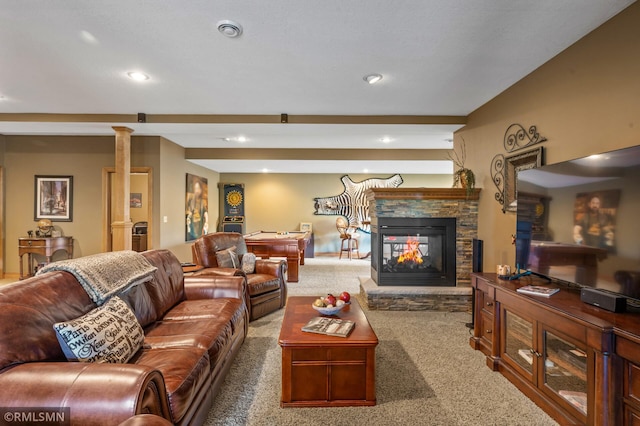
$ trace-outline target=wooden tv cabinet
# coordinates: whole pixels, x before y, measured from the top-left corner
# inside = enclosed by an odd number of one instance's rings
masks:
[[[560,424],[617,425],[640,425],[640,312],[612,313],[581,302],[578,289],[570,288],[530,277],[512,281],[499,280],[496,274],[475,273],[471,280],[474,290],[474,331],[469,344],[475,349],[483,352],[491,369],[502,374]],[[548,298],[517,293],[516,289],[529,284],[560,287],[560,291]]]

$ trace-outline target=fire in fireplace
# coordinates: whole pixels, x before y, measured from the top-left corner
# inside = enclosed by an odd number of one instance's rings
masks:
[[[456,218],[379,218],[378,223],[372,225],[372,278],[380,285],[445,286],[455,286],[455,272],[456,268],[455,249],[455,238]]]

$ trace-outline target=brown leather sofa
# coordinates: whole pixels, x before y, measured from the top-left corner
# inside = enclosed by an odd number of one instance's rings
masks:
[[[255,272],[247,274],[236,268],[223,268],[219,267],[216,255],[217,252],[234,247],[240,261],[247,252],[246,244],[242,235],[234,232],[218,232],[205,235],[197,239],[192,246],[193,263],[206,268],[195,273],[196,276],[219,275],[241,275],[246,278],[249,301],[250,320],[254,320],[282,308],[286,304],[287,292],[285,277],[287,265],[285,260],[276,260],[256,259]]]
[[[144,344],[126,364],[67,362],[54,332],[53,324],[78,318],[96,307],[72,274],[65,272],[51,272],[0,288],[0,407],[70,407],[71,425],[117,425],[136,415],[151,414],[162,417],[176,425],[200,425],[206,419],[214,398],[245,338],[249,320],[243,277],[206,276],[184,278],[180,262],[170,251],[156,250],[142,253],[157,269],[151,281],[139,285],[120,295],[130,306],[145,332]]]

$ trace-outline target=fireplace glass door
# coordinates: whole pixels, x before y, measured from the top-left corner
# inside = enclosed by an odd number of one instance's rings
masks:
[[[382,239],[382,266],[383,272],[400,273],[443,273],[443,235],[441,234],[422,236],[418,234],[401,236],[383,234]]]
[[[455,286],[456,260],[456,218],[380,218],[379,223],[372,226],[372,276],[378,285],[415,286]]]

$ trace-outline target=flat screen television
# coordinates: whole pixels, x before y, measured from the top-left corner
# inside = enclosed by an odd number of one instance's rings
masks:
[[[636,302],[640,301],[640,146],[637,146],[517,172],[517,195],[516,265],[520,272],[529,271],[559,281],[580,287],[590,287],[620,294]]]

